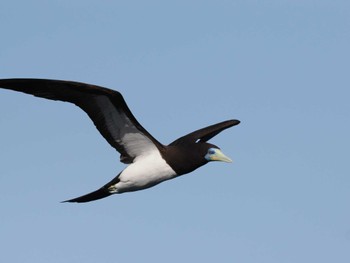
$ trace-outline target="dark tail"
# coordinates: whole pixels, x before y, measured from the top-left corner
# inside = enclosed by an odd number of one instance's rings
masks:
[[[104,198],[111,195],[112,193],[109,192],[107,188],[103,187],[91,193],[90,193],[76,198],[64,201],[61,203],[68,202],[72,202],[81,203],[88,202]]]
[[[93,201],[107,197],[117,192],[113,189],[113,186],[119,182],[119,175],[121,174],[119,174],[108,183],[99,189],[95,191],[79,197],[72,199],[64,201],[61,203],[68,202],[72,202],[81,203]]]

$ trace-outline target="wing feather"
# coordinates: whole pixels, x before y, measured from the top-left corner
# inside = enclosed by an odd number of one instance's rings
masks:
[[[117,91],[94,85],[77,82],[57,80],[39,79],[1,79],[0,84],[1,88],[17,91],[48,99],[68,102],[73,103],[87,113],[101,134],[108,142],[113,147],[121,153],[121,162],[130,163],[138,156],[142,155],[156,147],[160,150],[164,147],[138,122],[128,107],[122,95]]]
[[[222,122],[221,122],[195,131],[188,134],[179,138],[170,144],[170,146],[173,146],[181,144],[189,143],[202,142],[206,142],[218,134],[222,131],[226,129],[239,124],[241,122],[238,120],[230,120]]]

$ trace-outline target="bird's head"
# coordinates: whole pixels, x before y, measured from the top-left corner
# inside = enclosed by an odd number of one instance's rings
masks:
[[[214,145],[206,143],[206,147],[207,149],[205,153],[204,157],[208,162],[213,161],[231,162],[233,161],[223,153],[220,149],[220,148]]]

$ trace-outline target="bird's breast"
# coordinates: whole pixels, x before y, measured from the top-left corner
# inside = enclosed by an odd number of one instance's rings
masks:
[[[153,151],[144,156],[140,156],[121,173],[119,177],[119,182],[115,186],[116,192],[119,193],[139,190],[151,187],[162,182],[173,178],[177,175],[175,171],[171,168],[161,156],[158,151]]]

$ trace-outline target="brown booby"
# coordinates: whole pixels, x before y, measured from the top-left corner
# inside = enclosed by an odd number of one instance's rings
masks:
[[[198,130],[181,137],[168,145],[163,145],[141,126],[131,112],[121,94],[117,91],[94,85],[70,81],[39,79],[1,79],[0,84],[1,88],[17,91],[48,99],[73,103],[87,113],[101,134],[120,154],[120,161],[129,165],[112,180],[97,190],[88,194],[63,202],[87,202],[103,198],[113,194],[142,190],[156,185],[162,182],[193,171],[211,161],[231,162],[231,159],[224,155],[218,146],[206,142],[222,131],[241,122],[237,120],[230,120],[218,123]]]

